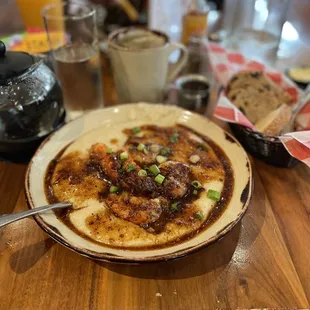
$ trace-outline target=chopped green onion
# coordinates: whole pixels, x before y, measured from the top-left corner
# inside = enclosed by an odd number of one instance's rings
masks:
[[[141,131],[140,127],[134,127],[133,129],[132,127],[132,132],[133,134],[137,134]]]
[[[161,147],[157,144],[152,144],[150,147],[151,152],[155,153],[159,152],[160,148]]]
[[[107,148],[106,151],[107,155],[108,154],[114,153],[113,152],[112,148]]]
[[[136,166],[133,164],[128,164],[126,170],[127,172],[131,172],[136,170]]]
[[[147,176],[147,171],[142,169],[140,171],[139,169],[138,176],[144,177],[145,176]]]
[[[178,210],[179,204],[179,202],[176,202],[172,203],[170,207],[170,211],[174,212]]]
[[[165,156],[171,153],[171,148],[167,147],[165,147],[161,149],[160,152],[161,155]]]
[[[162,184],[165,179],[165,177],[163,175],[159,174],[155,177],[154,181],[155,179],[155,183],[156,182],[160,184]]]
[[[195,189],[193,192],[194,195],[197,195],[198,193],[199,192]]]
[[[116,193],[119,192],[119,187],[115,186],[111,186],[109,190],[111,194],[112,193]]]
[[[202,185],[199,181],[195,180],[191,182],[191,185],[197,189],[198,189],[202,188]]]
[[[176,143],[178,141],[179,133],[175,132],[176,133],[173,133],[171,137],[170,136],[169,140],[171,143]]]
[[[157,154],[156,159],[159,164],[163,163],[167,161],[167,157],[159,155],[158,156]]]
[[[197,150],[202,151],[206,150],[206,146],[204,144],[200,143],[198,144],[197,144],[196,148],[197,146]]]
[[[212,200],[217,201],[221,200],[220,199],[220,192],[210,189],[209,189],[207,193],[207,197]]]
[[[129,159],[128,158],[128,153],[126,152],[122,152],[120,155],[120,159],[123,160]]]
[[[143,151],[145,153],[143,154],[148,154],[148,151],[145,147]]]
[[[137,148],[139,151],[143,151],[145,149],[145,145],[141,143],[140,143]]]
[[[160,170],[157,165],[153,165],[149,167],[149,171],[154,175],[157,176],[160,172]]]
[[[202,215],[201,211],[199,211],[195,213],[195,217],[200,220],[203,220],[203,213]]]

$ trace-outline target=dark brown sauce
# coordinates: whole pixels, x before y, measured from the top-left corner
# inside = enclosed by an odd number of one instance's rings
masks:
[[[45,193],[47,200],[50,204],[52,204],[60,202],[55,196],[52,184],[51,185],[53,175],[57,164],[59,160],[66,150],[72,143],[70,143],[56,155],[56,156],[49,164],[46,171],[45,176],[44,185],[45,189]],[[67,216],[70,212],[70,208],[66,209],[63,208],[59,208],[61,209],[53,210],[57,217],[63,221],[71,228],[73,224],[68,225],[67,221],[66,220]]]
[[[57,198],[55,197],[53,188],[51,183],[54,172],[54,171],[59,160],[65,151],[70,145],[71,143],[68,145],[57,154],[56,156],[49,164],[46,171],[45,176],[44,184],[45,188],[45,194],[48,202],[52,204],[55,203],[59,202]],[[65,210],[63,209],[60,209],[57,211],[61,210]]]
[[[180,217],[184,217],[184,221],[185,221],[189,224],[191,224],[198,220],[191,216],[186,216],[186,209],[190,208],[194,211],[191,213],[198,211],[194,205],[195,204],[191,204],[198,198],[198,195],[194,195],[192,189],[189,189],[178,206],[178,210],[177,210],[173,212],[169,210],[169,208],[164,209],[161,215],[158,220],[148,225],[148,228],[151,228],[157,234],[161,233],[161,232],[165,231],[166,225],[170,222],[174,221],[175,219]],[[204,191],[204,189],[200,189],[202,190],[199,190],[199,194]]]
[[[197,229],[182,237],[162,245],[158,245],[142,247],[127,247],[113,246],[105,244],[108,247],[122,249],[139,250],[165,248],[165,247],[172,246],[190,239],[212,225],[223,213],[231,198],[234,185],[234,177],[230,162],[227,156],[217,144],[208,138],[183,125],[179,125],[176,127],[189,131],[198,136],[210,146],[223,166],[225,173],[224,187],[222,191],[221,200],[216,204],[203,224]],[[151,229],[155,233],[159,233],[165,230],[167,223],[173,220],[184,212],[185,207],[190,208],[194,208],[194,204],[190,204],[197,199],[197,195],[194,195],[191,188],[182,199],[178,211],[174,212],[169,211],[169,209],[165,209],[158,220],[144,228],[148,230]],[[59,160],[69,145],[58,153],[54,160],[51,161],[47,168],[45,179],[45,193],[49,203],[56,203],[58,201],[54,194],[53,187],[51,183],[56,166]],[[69,219],[70,209],[60,209],[55,212],[58,218],[64,222],[70,229],[87,240],[96,244],[102,245],[101,242],[94,240],[78,231],[73,225]],[[88,160],[86,174],[91,173],[96,173],[98,178],[106,179],[104,173],[98,163]],[[107,192],[98,193],[98,197],[100,201],[106,198]],[[142,128],[154,130],[156,126],[150,125],[146,125]],[[193,222],[198,220],[194,218],[190,218]],[[125,131],[128,133],[132,131]]]
[[[207,219],[204,223],[199,229],[196,233],[200,232],[215,222],[223,213],[231,198],[234,186],[234,177],[233,172],[231,168],[231,164],[229,159],[220,147],[214,142],[210,139],[200,134],[192,129],[187,127],[183,125],[177,125],[183,127],[190,131],[201,138],[203,140],[210,145],[220,161],[223,165],[225,173],[225,177],[224,184],[222,192],[221,199],[215,206],[210,213]]]
[[[236,142],[229,134],[225,133],[225,136],[226,140],[227,140],[232,143],[236,143]]]
[[[112,144],[116,144],[120,141],[118,139],[114,138],[110,140],[110,143]]]

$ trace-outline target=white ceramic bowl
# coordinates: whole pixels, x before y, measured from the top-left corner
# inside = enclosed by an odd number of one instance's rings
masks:
[[[238,142],[232,136],[204,117],[173,106],[140,103],[136,104],[128,104],[94,111],[67,124],[44,141],[31,160],[27,171],[25,183],[27,200],[30,208],[35,208],[48,203],[44,192],[44,177],[48,164],[63,148],[83,134],[100,126],[105,126],[109,128],[123,124],[125,129],[146,124],[156,124],[160,126],[171,126],[177,123],[185,125],[204,135],[209,137],[219,145],[229,158],[231,162],[235,181],[232,197],[226,209],[217,221],[188,241],[165,248],[139,251],[115,249],[90,242],[78,235],[57,218],[53,212],[47,212],[35,218],[40,227],[54,239],[63,245],[76,252],[89,258],[107,261],[133,263],[157,261],[173,259],[187,255],[217,240],[230,230],[244,215],[251,197],[253,184],[251,166],[248,158],[245,152]]]

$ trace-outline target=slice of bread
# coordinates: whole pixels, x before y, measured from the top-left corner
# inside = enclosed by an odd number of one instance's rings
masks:
[[[243,112],[250,121],[254,124],[271,113],[273,111],[277,109],[283,104],[291,104],[293,99],[279,87],[270,80],[263,72],[257,71],[247,71],[245,72],[240,72],[233,77],[226,88],[226,95],[232,102],[235,105]]]
[[[286,104],[282,104],[279,108],[271,112],[265,117],[257,122],[255,126],[257,130],[267,135],[276,136],[280,134],[283,129],[288,123],[291,117],[292,113],[292,108]]]
[[[234,89],[247,89],[249,86],[253,88],[257,89],[258,92],[271,94],[277,98],[283,103],[289,104],[293,103],[292,97],[284,91],[264,74],[262,71],[243,71],[245,72],[240,72],[233,77],[230,81],[227,87],[227,95],[230,96],[230,91]]]
[[[240,109],[243,114],[245,114],[248,119],[254,124],[259,120],[265,117],[271,112],[276,109],[281,105],[281,102],[274,96],[263,93],[258,92],[254,87],[250,87],[246,89],[240,89],[231,91],[232,96],[230,99],[236,107]]]

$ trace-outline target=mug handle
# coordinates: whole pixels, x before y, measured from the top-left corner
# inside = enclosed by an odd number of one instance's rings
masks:
[[[169,65],[168,74],[168,82],[169,82],[173,81],[176,77],[177,75],[186,64],[188,60],[189,54],[189,53],[186,47],[183,45],[179,43],[170,43],[169,50],[169,56],[173,51],[178,50],[182,51],[181,52],[181,54],[177,62]]]

